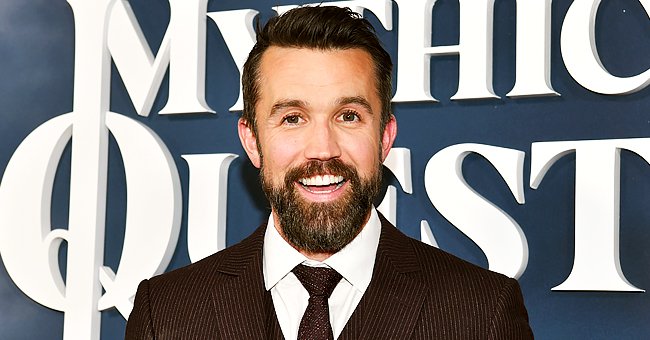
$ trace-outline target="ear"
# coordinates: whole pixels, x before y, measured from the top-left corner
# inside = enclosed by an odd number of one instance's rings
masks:
[[[390,150],[391,149],[397,133],[397,124],[394,115],[391,115],[386,125],[382,135],[382,162],[385,160]]]
[[[255,135],[249,122],[241,118],[240,118],[238,122],[238,132],[241,143],[253,165],[257,168],[260,168],[261,164],[260,150],[258,150],[257,143],[257,138]]]

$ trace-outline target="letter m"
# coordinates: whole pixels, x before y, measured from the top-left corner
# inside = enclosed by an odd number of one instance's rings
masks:
[[[114,62],[137,112],[140,116],[148,116],[168,66],[169,66],[169,94],[167,103],[159,114],[171,114],[207,112],[213,113],[205,101],[205,61],[207,0],[169,0],[170,8],[170,21],[156,57],[154,57],[135,16],[127,0],[117,0],[112,8],[108,28],[108,47]]]

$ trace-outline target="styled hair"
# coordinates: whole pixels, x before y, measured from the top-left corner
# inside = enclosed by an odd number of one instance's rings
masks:
[[[242,72],[242,83],[244,107],[242,118],[257,135],[257,125],[255,107],[259,98],[259,69],[263,54],[271,46],[291,48],[307,48],[321,50],[330,50],[361,49],[369,53],[373,61],[378,95],[381,101],[381,114],[380,127],[382,132],[392,114],[391,104],[392,88],[391,80],[392,74],[392,64],[390,56],[383,48],[372,26],[368,21],[349,9],[332,6],[298,7],[278,16],[271,18],[263,28],[257,27],[257,41],[249,55]]]

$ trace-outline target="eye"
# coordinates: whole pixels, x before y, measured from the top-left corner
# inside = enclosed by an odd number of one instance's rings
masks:
[[[296,125],[300,123],[301,122],[301,118],[299,115],[295,115],[289,115],[285,116],[282,120],[282,122],[291,125]]]
[[[340,119],[345,122],[352,122],[359,121],[360,119],[359,115],[356,111],[350,110],[346,110],[340,115]]]

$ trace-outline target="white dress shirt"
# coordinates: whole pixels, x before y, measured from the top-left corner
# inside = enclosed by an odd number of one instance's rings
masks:
[[[353,241],[341,250],[322,262],[308,259],[285,241],[274,226],[273,216],[269,217],[264,238],[263,255],[263,269],[265,288],[271,291],[272,298],[277,317],[285,339],[296,339],[301,319],[308,305],[309,294],[291,270],[300,263],[310,266],[322,266],[329,267],[337,271],[343,278],[336,287],[328,300],[329,304],[330,319],[335,339],[338,338],[369,285],[371,280],[381,229],[381,224],[376,211],[373,207],[367,223]]]

